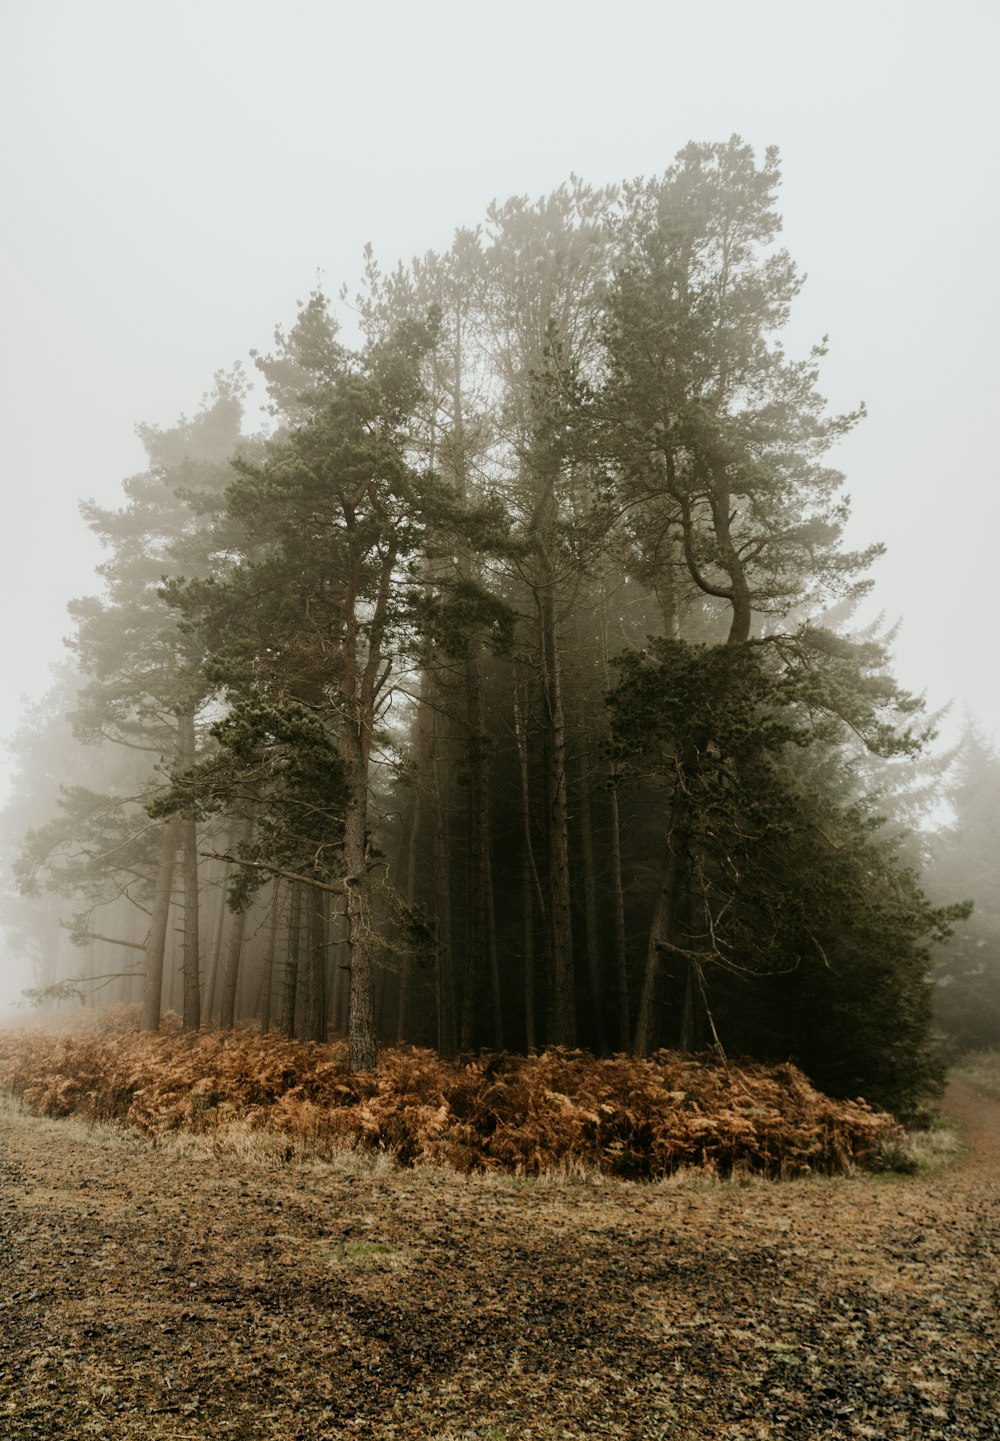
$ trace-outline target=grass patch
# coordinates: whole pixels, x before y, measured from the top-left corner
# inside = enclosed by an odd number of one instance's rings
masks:
[[[379,1269],[403,1258],[404,1254],[401,1248],[384,1242],[372,1241],[342,1241],[331,1247],[324,1247],[329,1259],[337,1264]]]
[[[888,1177],[931,1173],[954,1163],[965,1152],[965,1144],[953,1124],[945,1118],[939,1118],[933,1124],[888,1138],[877,1148],[873,1169]]]
[[[994,1096],[1000,1097],[1000,1050],[988,1050],[964,1055],[952,1070],[952,1075]]]

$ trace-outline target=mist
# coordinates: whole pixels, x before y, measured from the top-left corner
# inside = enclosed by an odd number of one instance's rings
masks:
[[[847,473],[858,542],[885,541],[874,604],[902,623],[895,654],[904,683],[995,732],[996,677],[978,647],[977,618],[988,612],[998,488],[986,426],[997,383],[994,273],[996,96],[989,64],[998,27],[995,6],[965,2],[943,16],[933,4],[848,5],[826,19],[786,3],[712,4],[691,15],[625,3],[610,29],[604,7],[512,4],[501,17],[449,4],[360,7],[231,5],[154,7],[10,4],[3,19],[4,361],[8,489],[17,523],[6,526],[2,580],[20,623],[8,642],[3,729],[15,726],[21,694],[40,695],[66,629],[65,601],[91,588],[96,549],[77,519],[76,502],[90,495],[112,504],[122,479],[143,462],[132,428],[140,421],[168,424],[196,407],[214,372],[262,346],[320,274],[330,291],[355,288],[366,241],[386,267],[447,244],[455,227],[476,223],[490,199],[546,193],[576,172],[595,186],[662,169],[685,141],[741,135],[759,148],[776,143],[782,152],[784,241],[809,279],[796,305],[790,341],[801,350],[829,333],[822,383],[835,409],[867,402],[869,417],[835,458]]]
[[[361,329],[355,307],[368,244],[383,273],[451,243],[457,229],[482,225],[491,200],[548,195],[575,175],[595,188],[662,172],[685,143],[741,137],[760,156],[773,144],[781,151],[781,239],[805,278],[782,338],[791,357],[825,343],[818,384],[831,412],[868,411],[829,454],[850,494],[849,547],[887,546],[852,623],[891,636],[892,671],[904,689],[924,695],[944,753],[969,723],[988,742],[997,736],[997,678],[979,639],[989,608],[998,507],[995,450],[986,437],[999,368],[992,333],[998,303],[991,243],[999,208],[992,147],[998,115],[990,64],[999,25],[992,5],[961,3],[944,23],[935,5],[847,6],[828,19],[787,3],[716,4],[682,16],[626,2],[610,27],[604,7],[511,5],[497,17],[454,5],[355,7],[311,4],[176,6],[167,11],[100,3],[93,7],[8,5],[3,22],[4,187],[9,217],[2,242],[8,518],[3,541],[7,682],[0,724],[8,737],[45,721],[71,623],[66,603],[102,591],[95,568],[107,555],[78,513],[81,500],[112,509],[122,505],[123,483],[150,463],[137,424],[167,432],[206,403],[218,374],[241,362],[254,385],[244,403],[247,434],[266,424],[265,397],[249,356],[268,349],[276,324],[288,330],[311,290],[337,297],[342,338],[355,344]],[[44,769],[52,784],[11,796],[9,853],[28,827],[42,825],[79,759],[67,729]],[[10,996],[32,983],[33,963],[19,961]],[[924,815],[948,818],[943,792]]]

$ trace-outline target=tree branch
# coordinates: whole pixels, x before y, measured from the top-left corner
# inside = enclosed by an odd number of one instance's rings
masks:
[[[236,865],[264,871],[272,875],[277,876],[306,885],[324,892],[341,895],[346,894],[351,883],[357,881],[359,877],[349,876],[335,881],[327,882],[292,871],[273,864],[246,859],[227,853],[199,851],[199,855],[204,858],[221,860]]]

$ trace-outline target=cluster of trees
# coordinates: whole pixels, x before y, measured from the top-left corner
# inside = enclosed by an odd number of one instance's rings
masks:
[[[537,204],[512,199],[450,247],[385,276],[369,255],[353,350],[343,343],[327,297],[316,291],[256,365],[269,396],[266,434],[245,434],[243,373],[220,374],[199,415],[167,431],[143,429],[150,468],[127,482],[121,510],[83,509],[107,550],[101,595],[77,603],[67,709],[81,750],[52,817],[29,833],[19,864],[23,891],[72,897],[90,985],[113,973],[115,998],[140,985],[145,1026],[173,1003],[189,1028],[251,1018],[312,1040],[345,1031],[354,1067],[373,1065],[380,1037],[459,1049],[582,1044],[601,1051],[715,1044],[768,1057],[794,1056],[827,1090],[903,1105],[931,1083],[929,951],[962,908],[928,901],[873,800],[893,759],[913,757],[927,735],[918,703],[891,679],[883,640],[846,629],[878,547],[852,553],[841,542],[848,508],[826,454],[860,415],[830,416],[816,387],[822,346],[795,362],[779,340],[801,277],[778,243],[778,159],[734,140],[686,147],[663,176],[600,192],[576,180]],[[23,740],[23,785],[37,794],[56,742],[38,725]]]

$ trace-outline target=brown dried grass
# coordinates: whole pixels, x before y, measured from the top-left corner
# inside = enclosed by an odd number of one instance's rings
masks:
[[[427,1049],[403,1048],[384,1051],[374,1072],[349,1074],[345,1044],[310,1045],[247,1030],[186,1035],[168,1022],[158,1033],[141,1033],[122,1015],[64,1034],[40,1030],[0,1031],[0,1086],[33,1113],[134,1126],[153,1141],[178,1132],[220,1136],[233,1128],[287,1141],[287,1158],[355,1150],[388,1154],[402,1165],[441,1164],[461,1170],[533,1175],[584,1169],[631,1179],[655,1179],[693,1168],[717,1176],[831,1174],[878,1164],[879,1154],[902,1135],[894,1119],[860,1101],[835,1101],[816,1091],[793,1065],[735,1064],[663,1051],[646,1060],[621,1057],[600,1061],[585,1053],[554,1048],[530,1057],[506,1054],[443,1062]]]

